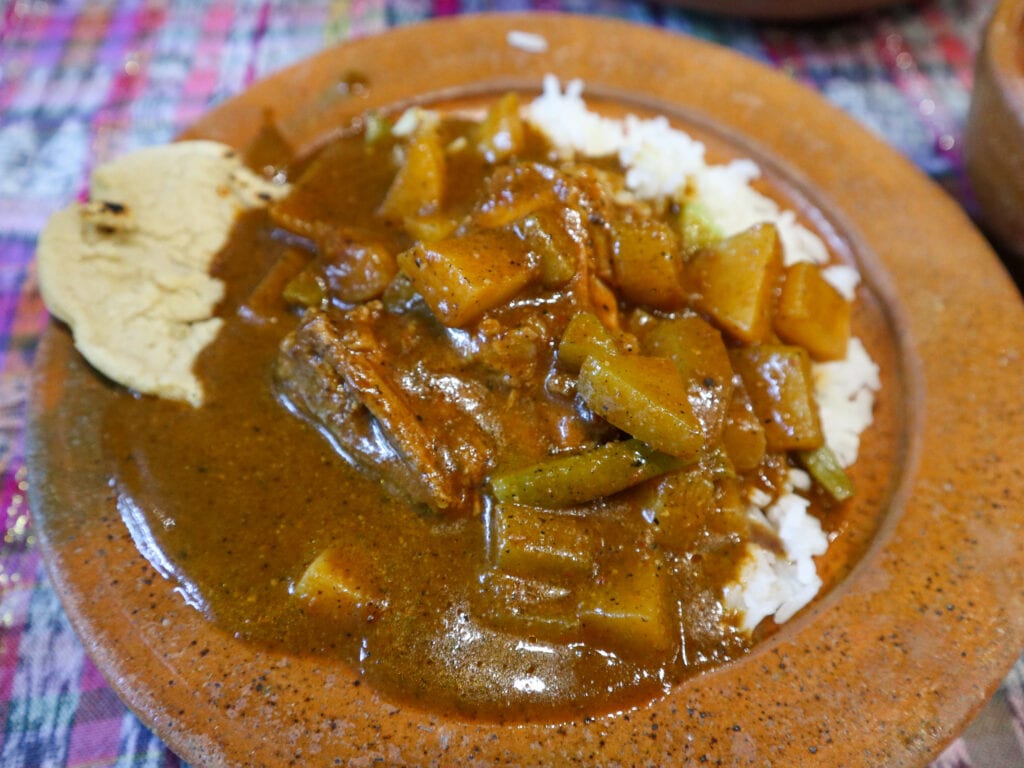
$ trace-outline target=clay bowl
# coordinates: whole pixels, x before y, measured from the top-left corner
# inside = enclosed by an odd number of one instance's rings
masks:
[[[1020,262],[1024,262],[1024,3],[1019,0],[1004,0],[996,8],[986,30],[975,68],[975,80],[965,133],[965,163],[977,202],[981,223],[1006,252]]]
[[[953,201],[901,157],[809,90],[743,57],[697,40],[611,20],[550,15],[482,16],[432,22],[345,44],[291,67],[214,110],[187,133],[244,146],[254,137],[265,109],[273,108],[290,143],[309,149],[368,109],[477,103],[512,88],[535,94],[545,73],[584,80],[600,108],[664,114],[708,141],[716,154],[751,156],[763,165],[769,185],[825,236],[838,255],[856,262],[866,278],[858,330],[883,367],[886,386],[854,478],[860,490],[835,549],[820,565],[832,587],[804,612],[734,663],[677,685],[660,698],[631,710],[566,722],[484,723],[406,707],[353,682],[353,671],[330,659],[271,651],[236,639],[208,623],[140,551],[109,487],[101,424],[111,398],[129,396],[97,377],[73,350],[66,330],[54,324],[44,336],[35,373],[29,448],[33,513],[53,583],[90,655],[128,705],[187,761],[198,766],[372,764],[458,765],[679,764],[922,766],[959,732],[994,690],[1024,645],[1024,509],[1016,501],[1024,489],[1021,385],[1024,315],[1019,296],[993,252]],[[544,35],[548,51],[533,54],[506,42],[510,29]],[[342,87],[357,71],[366,88]]]
[[[830,19],[864,13],[906,3],[906,0],[797,0],[792,2],[786,0],[662,0],[667,4],[675,5],[688,9],[719,15],[744,18],[778,21],[806,21]]]

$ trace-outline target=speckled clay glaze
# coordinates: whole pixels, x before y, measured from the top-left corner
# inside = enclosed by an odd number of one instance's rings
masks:
[[[978,204],[982,223],[1012,256],[1024,262],[1024,3],[1020,0],[1004,0],[997,7],[987,27],[975,69],[975,79],[965,138],[965,162]]]
[[[643,708],[561,724],[467,722],[401,707],[357,684],[354,672],[330,659],[276,654],[238,641],[209,625],[139,553],[115,506],[97,433],[110,388],[74,353],[66,330],[53,325],[40,349],[31,419],[30,460],[33,510],[55,586],[92,657],[126,702],[187,761],[196,766],[467,765],[650,765],[921,766],[934,756],[986,700],[1024,645],[1024,507],[1021,503],[1024,409],[1021,396],[1024,314],[1019,296],[993,253],[953,201],[897,154],[807,89],[736,54],[680,36],[597,18],[530,15],[466,17],[409,27],[333,49],[277,75],[210,113],[188,133],[246,146],[270,106],[292,144],[306,149],[368,108],[480,101],[514,86],[536,94],[543,74],[583,79],[605,107],[665,113],[725,151],[753,155],[840,251],[859,262],[871,311],[862,332],[886,371],[879,417],[857,469],[856,519],[867,531],[857,564],[827,558],[821,566],[839,582],[807,610],[736,663],[686,682]],[[509,29],[543,34],[549,50],[534,54],[507,44]],[[370,84],[362,91],[338,87],[354,71]]]

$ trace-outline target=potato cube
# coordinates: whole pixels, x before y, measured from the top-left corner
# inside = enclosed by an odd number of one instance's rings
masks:
[[[683,306],[687,297],[681,282],[682,255],[677,237],[670,227],[660,222],[646,221],[615,224],[612,257],[614,280],[620,293],[628,302],[650,308],[671,311]]]
[[[645,512],[653,518],[654,538],[658,545],[683,556],[693,554],[695,544],[701,537],[701,531],[715,511],[716,491],[714,482],[708,471],[702,467],[693,468],[667,475],[642,496]]]
[[[824,361],[842,359],[845,355],[850,332],[851,306],[845,299],[822,275],[817,265],[801,261],[787,268],[774,320],[774,328],[779,337],[788,343],[805,347],[815,360]]]
[[[545,207],[558,202],[553,189],[553,180],[550,169],[529,163],[512,166],[500,166],[494,170],[487,182],[487,194],[473,213],[473,221],[478,226],[492,228],[507,226]]]
[[[763,460],[767,445],[765,430],[760,420],[754,411],[746,391],[740,388],[729,404],[722,436],[722,444],[729,459],[737,470],[745,472],[756,468]]]
[[[439,212],[443,204],[446,181],[446,160],[436,124],[425,120],[410,139],[405,150],[405,158],[386,195],[380,211],[386,217],[400,221],[431,215]]]
[[[616,338],[601,322],[595,314],[588,312],[580,312],[572,317],[561,337],[558,348],[558,360],[565,369],[572,372],[577,372],[587,357],[619,354],[622,350]]]
[[[776,290],[783,269],[781,245],[775,225],[766,223],[756,225],[697,252],[686,265],[687,286],[696,294],[696,304],[699,310],[706,313],[718,327],[739,341],[750,343],[765,341],[770,333],[773,304]]]
[[[653,321],[650,330],[642,335],[641,346],[643,352],[650,355],[669,358],[677,365],[684,377],[713,378],[718,385],[730,385],[733,373],[728,353],[719,331],[697,315],[687,315],[669,319]]]
[[[817,448],[823,441],[818,408],[814,395],[810,359],[805,349],[784,345],[761,345],[732,350],[731,355],[734,369],[740,374],[749,395],[754,412],[763,425],[768,449],[772,451],[800,450]]]
[[[460,221],[454,216],[442,212],[416,217],[408,217],[404,219],[404,225],[407,231],[414,239],[427,243],[437,242],[451,235],[458,228]]]
[[[538,256],[540,262],[541,282],[546,289],[554,289],[564,286],[576,276],[579,265],[585,261],[587,236],[580,214],[576,209],[565,206],[548,206],[534,212],[515,223],[516,230],[521,234],[528,245]]]
[[[660,451],[685,459],[695,458],[704,444],[703,430],[692,409],[682,376],[672,360],[636,355],[621,355],[612,357],[598,356],[587,358],[580,370],[576,391],[591,410],[615,426]]]
[[[696,314],[656,322],[642,337],[641,348],[645,354],[668,358],[675,363],[683,377],[694,413],[701,423],[708,440],[716,440],[723,428],[726,411],[733,394],[733,372],[731,362],[720,332]]]
[[[515,92],[509,92],[491,107],[477,130],[477,145],[487,161],[493,163],[500,162],[520,152],[523,146],[525,133],[520,111],[519,97]]]
[[[478,596],[481,605],[475,610],[485,623],[496,629],[543,641],[563,643],[578,640],[580,633],[580,622],[576,597],[568,587],[534,579],[498,572],[488,572],[481,579],[482,589]]]
[[[306,569],[295,585],[294,594],[305,602],[312,613],[328,616],[348,631],[354,631],[359,624],[372,619],[376,613],[386,608],[387,602],[385,594],[377,582],[374,570],[366,554],[355,548],[347,547],[331,547],[321,552]]]
[[[492,511],[492,540],[494,565],[501,571],[539,579],[553,575],[576,574],[589,574],[593,567],[592,553],[595,543],[584,519],[575,515],[555,512],[539,508],[513,504],[497,504]]]
[[[536,276],[536,267],[532,256],[515,234],[504,230],[484,230],[447,238],[432,244],[419,243],[398,256],[398,264],[441,322],[450,327],[466,326],[481,318],[484,313],[505,303],[530,283]]]
[[[601,572],[598,579],[581,598],[580,617],[583,636],[588,642],[626,656],[640,654],[647,656],[653,651],[668,651],[678,640],[678,623],[669,603],[668,573],[663,571],[660,559],[650,553],[633,552]]]

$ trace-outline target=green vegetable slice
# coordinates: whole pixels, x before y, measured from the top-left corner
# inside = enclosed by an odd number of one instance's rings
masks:
[[[797,457],[813,478],[824,490],[836,500],[841,502],[851,497],[854,492],[853,483],[833,452],[825,444],[813,450],[797,451]]]
[[[493,495],[498,501],[550,508],[577,505],[619,492],[646,480],[681,468],[689,462],[656,450],[640,440],[629,439],[610,443],[580,453],[558,456],[526,467],[500,472],[491,478],[490,487]]]

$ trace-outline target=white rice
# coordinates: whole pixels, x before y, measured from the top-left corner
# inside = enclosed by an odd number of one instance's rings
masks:
[[[574,79],[562,90],[558,79],[550,75],[544,79],[543,93],[527,107],[526,118],[549,138],[561,152],[596,157],[617,156],[625,169],[627,187],[639,197],[680,196],[690,190],[726,237],[761,222],[773,222],[779,230],[786,266],[803,260],[824,265],[830,261],[828,249],[819,237],[798,222],[796,216],[750,186],[760,175],[760,168],[750,160],[736,160],[723,165],[707,165],[704,145],[671,126],[665,118],[643,119],[628,115],[623,121],[606,118],[589,111],[583,98],[583,83]],[[773,502],[768,494],[751,494],[749,511],[754,524],[768,526],[782,543],[784,556],[755,544],[749,544],[736,582],[724,588],[723,606],[734,614],[740,627],[748,632],[769,615],[782,624],[814,598],[822,584],[813,559],[825,553],[829,543],[818,520],[808,512],[809,500],[797,492],[810,490],[811,478],[800,469],[791,470],[786,492]],[[880,387],[878,370],[858,338],[851,338],[845,360],[813,365],[815,388],[826,442],[844,467],[856,462],[861,434],[871,422],[875,393]],[[822,270],[824,277],[852,302],[860,277],[855,268],[845,265],[831,265]]]
[[[690,182],[695,190],[697,199],[727,237],[758,223],[776,223],[783,246],[786,265],[805,260],[821,264],[829,261],[828,251],[821,239],[800,224],[792,211],[782,211],[775,202],[752,188],[750,183],[760,177],[760,169],[752,160],[743,159],[720,165],[708,165],[705,160],[705,146],[684,132],[672,128],[666,118],[641,119],[631,115],[620,121],[603,117],[589,111],[582,96],[583,84],[578,80],[570,81],[563,92],[556,77],[549,75],[544,79],[543,93],[527,107],[527,119],[545,134],[561,150],[593,157],[617,156],[625,169],[627,186],[640,197],[672,196],[677,194]]]
[[[813,364],[813,372],[816,395],[826,442],[843,467],[848,467],[855,463],[859,451],[860,435],[873,421],[874,395],[880,388],[879,370],[858,338],[852,337],[849,342],[845,359],[833,362]]]
[[[846,265],[831,265],[822,269],[822,275],[848,302],[855,301],[856,289],[860,282],[859,272],[853,267]]]
[[[625,141],[624,128],[620,121],[609,119],[594,113],[588,109],[582,97],[583,86],[581,81],[576,80],[569,82],[563,94],[557,79],[550,75],[544,78],[543,94],[528,105],[526,113],[527,119],[546,134],[550,141],[558,148],[567,152],[577,152],[592,157],[601,157],[616,154]]]

